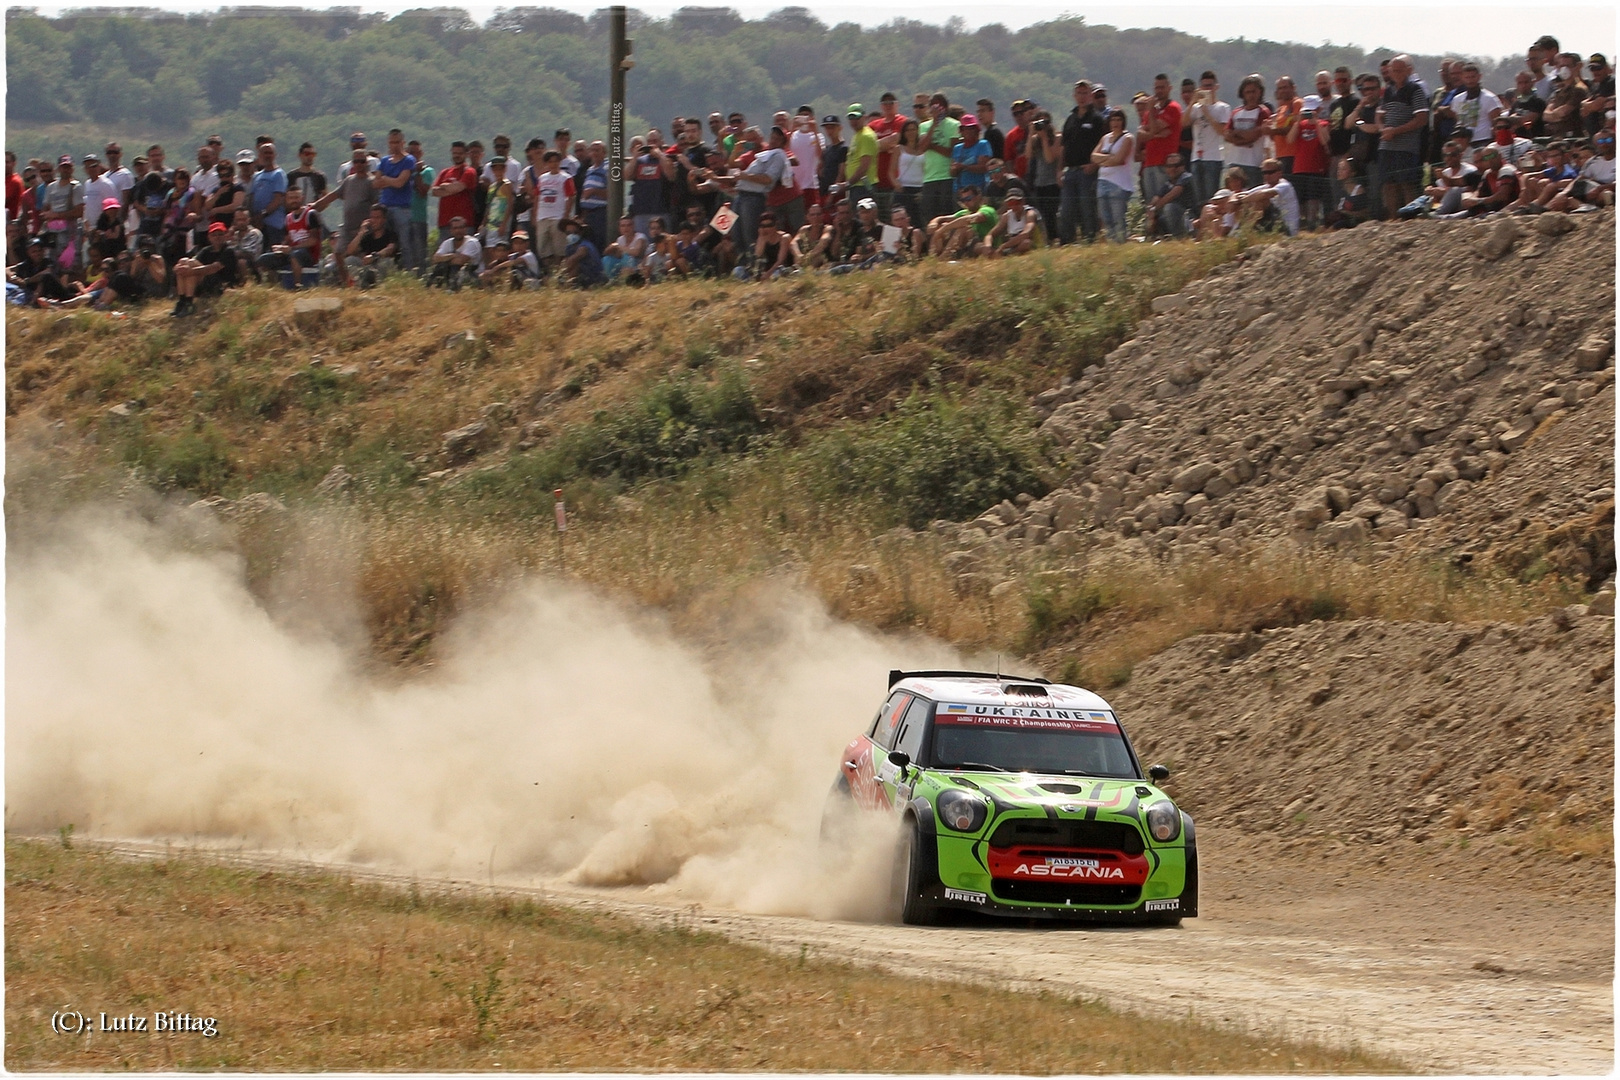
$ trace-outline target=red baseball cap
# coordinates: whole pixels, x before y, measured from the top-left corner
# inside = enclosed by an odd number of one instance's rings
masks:
[[[221,222],[214,222],[209,226],[208,231],[210,234],[216,232],[227,232],[228,230],[227,226]]]

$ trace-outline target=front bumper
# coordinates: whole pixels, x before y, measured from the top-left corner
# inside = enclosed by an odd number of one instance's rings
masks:
[[[939,908],[976,912],[997,917],[1120,925],[1161,924],[1170,919],[1196,916],[1196,906],[1184,911],[1182,897],[1141,900],[1133,907],[1008,902],[988,893],[936,885],[923,891],[924,898]]]

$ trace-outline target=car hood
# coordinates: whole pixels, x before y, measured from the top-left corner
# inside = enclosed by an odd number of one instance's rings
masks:
[[[952,772],[940,776],[948,786],[973,787],[994,799],[1000,810],[1011,806],[1050,807],[1059,811],[1100,809],[1131,813],[1137,805],[1166,798],[1161,790],[1145,781],[1126,779],[1103,779],[1030,773]]]

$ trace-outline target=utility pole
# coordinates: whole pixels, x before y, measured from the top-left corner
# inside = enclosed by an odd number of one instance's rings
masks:
[[[626,73],[635,63],[630,57],[632,43],[627,37],[627,7],[613,5],[610,10],[610,111],[608,127],[608,206],[607,239],[617,235],[618,221],[624,212],[624,169],[626,142],[624,133],[626,113]]]

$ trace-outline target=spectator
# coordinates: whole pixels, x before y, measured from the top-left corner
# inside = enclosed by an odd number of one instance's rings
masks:
[[[908,119],[899,114],[896,95],[890,91],[881,94],[879,115],[869,118],[869,126],[877,140],[879,150],[878,177],[876,192],[880,220],[889,221],[901,187],[898,178],[899,163],[898,154],[901,132]],[[807,201],[812,185],[806,187],[801,180],[801,187],[805,188]]]
[[[1108,130],[1092,153],[1091,161],[1097,168],[1097,203],[1103,226],[1112,242],[1123,243],[1127,238],[1126,209],[1135,186],[1135,139],[1128,129],[1126,114],[1116,107],[1107,114]]]
[[[821,161],[821,141],[814,112],[809,106],[802,106],[793,118],[788,150],[792,158],[792,173],[794,182],[801,192],[803,201],[799,212],[803,214],[811,204],[821,202],[819,176]],[[890,154],[879,157],[879,184],[886,184],[889,180],[882,170],[894,155]],[[893,104],[892,94],[887,96],[886,106],[892,110]]]
[[[1604,54],[1594,53],[1590,56],[1589,65],[1590,79],[1588,83],[1588,95],[1580,109],[1586,133],[1590,136],[1595,136],[1606,126],[1613,127],[1612,113],[1615,109],[1616,94],[1614,70],[1609,66]]]
[[[1379,121],[1380,144],[1378,162],[1383,203],[1387,217],[1394,217],[1400,208],[1417,197],[1421,190],[1422,166],[1420,155],[1421,134],[1428,122],[1427,96],[1414,78],[1409,56],[1400,53],[1389,61],[1389,73],[1394,89],[1385,96]]]
[[[1275,83],[1276,105],[1272,118],[1266,129],[1272,140],[1275,158],[1281,162],[1284,176],[1290,176],[1293,170],[1293,159],[1297,136],[1296,126],[1303,106],[1292,77],[1286,75],[1278,77]]]
[[[1512,204],[1518,197],[1520,190],[1519,176],[1516,168],[1505,164],[1499,147],[1491,146],[1479,150],[1476,160],[1481,175],[1475,191],[1461,195],[1461,209],[1453,217],[1468,217],[1484,215]]]
[[[170,276],[166,265],[151,244],[139,242],[130,257],[127,272],[130,280],[120,283],[115,278],[115,287],[123,297],[133,302],[164,297],[169,292]]]
[[[1072,243],[1078,238],[1091,242],[1096,239],[1099,229],[1098,191],[1098,168],[1092,155],[1108,128],[1096,99],[1100,89],[1105,94],[1107,89],[1095,86],[1085,79],[1075,83],[1073,94],[1075,104],[1065,121],[1060,138],[1063,168],[1062,172],[1058,232],[1061,243]]]
[[[1425,133],[1426,139],[1424,161],[1437,161],[1445,143],[1453,137],[1456,127],[1456,113],[1451,107],[1451,100],[1462,90],[1461,73],[1461,62],[1445,57],[1439,65],[1440,86],[1429,96],[1430,126]]]
[[[1535,76],[1529,71],[1521,71],[1515,76],[1515,90],[1502,99],[1505,108],[1515,118],[1515,131],[1531,138],[1541,138],[1545,136],[1544,112],[1547,106],[1546,100],[1535,93]]]
[[[981,137],[990,147],[991,157],[1003,159],[1006,157],[1006,136],[996,124],[994,102],[988,98],[982,98],[977,101],[975,115],[979,125]]]
[[[1193,158],[1193,137],[1191,108],[1196,102],[1198,94],[1198,84],[1190,78],[1183,78],[1180,90],[1181,124],[1177,152],[1181,155],[1183,162],[1191,162]]]
[[[578,200],[579,209],[583,220],[580,224],[583,232],[590,238],[600,260],[600,246],[606,243],[607,227],[608,185],[609,181],[605,144],[600,141],[593,141],[588,148],[589,163],[583,172],[583,179]],[[566,226],[568,217],[559,221],[559,227]]]
[[[1361,105],[1349,67],[1340,66],[1333,72],[1333,95],[1326,107],[1331,196],[1333,207],[1337,207],[1344,193],[1339,186],[1340,164],[1350,153],[1357,134],[1354,125]]]
[[[869,127],[863,107],[857,103],[850,106],[847,112],[847,119],[851,129],[851,144],[844,170],[846,185],[846,197],[858,202],[865,199],[872,199],[879,176],[878,171],[879,156],[876,135]]]
[[[110,142],[105,145],[103,152],[106,168],[106,179],[116,187],[121,202],[128,208],[131,201],[131,193],[136,179],[129,169],[122,165],[122,152],[120,144],[116,142]]]
[[[80,228],[84,214],[83,193],[82,185],[73,177],[74,165],[71,155],[62,155],[58,161],[56,178],[45,187],[41,219],[44,224],[48,256],[56,261],[62,271],[69,272],[76,267]]]
[[[469,223],[476,218],[474,194],[480,183],[478,171],[469,164],[466,143],[457,139],[450,147],[451,163],[440,172],[429,194],[439,200],[437,225],[441,234],[448,234],[451,221],[458,217]]]
[[[1027,140],[1027,187],[1033,191],[1033,204],[1043,221],[1043,236],[1047,243],[1057,243],[1060,236],[1060,219],[1063,187],[1061,178],[1064,152],[1060,136],[1054,127],[1051,115],[1044,109],[1035,106],[1028,114],[1029,132]]]
[[[1532,76],[1532,84],[1535,95],[1545,101],[1550,101],[1555,77],[1547,69],[1547,65],[1552,62],[1559,50],[1559,44],[1556,38],[1549,35],[1545,35],[1537,39],[1527,52],[1526,64]]]
[[[669,183],[675,179],[676,171],[674,161],[665,153],[660,132],[655,129],[649,132],[639,153],[634,156],[631,166],[630,214],[635,218],[636,232],[646,234],[653,216],[665,220],[668,209],[666,190]]]
[[[1201,75],[1200,88],[1188,112],[1187,121],[1193,132],[1192,166],[1191,170],[1199,206],[1208,201],[1221,186],[1221,175],[1227,146],[1223,133],[1231,117],[1231,105],[1219,99],[1217,78],[1214,72],[1205,70]]]
[[[1023,188],[1015,183],[1009,188],[1005,198],[1005,207],[996,225],[985,242],[985,254],[994,257],[1007,257],[1025,254],[1042,246],[1042,228],[1038,212],[1027,202]]]
[[[641,270],[649,242],[646,236],[636,231],[634,218],[628,214],[620,218],[618,236],[602,253],[603,270],[608,282],[621,280],[641,282]]]
[[[126,224],[122,206],[116,197],[108,197],[101,201],[100,210],[89,231],[87,239],[87,261],[92,265],[100,265],[105,259],[114,258],[126,251]]]
[[[401,246],[395,258],[404,260],[405,268],[413,272],[420,272],[425,265],[428,242],[428,207],[430,194],[436,179],[436,170],[427,164],[421,141],[412,140],[407,143],[407,153],[416,160],[415,176],[411,185],[410,232],[408,237],[401,238]]]
[[[534,177],[530,194],[533,210],[535,237],[535,257],[547,268],[554,265],[566,255],[566,237],[560,224],[569,216],[564,212],[574,199],[575,191],[573,176],[563,171],[563,157],[557,150],[548,150],[542,154],[542,170]]]
[[[1358,105],[1352,124],[1355,136],[1348,155],[1355,164],[1358,172],[1365,176],[1371,212],[1376,216],[1381,216],[1383,204],[1380,188],[1381,177],[1378,167],[1382,144],[1381,129],[1383,82],[1379,76],[1364,73],[1358,76],[1357,87],[1359,92]]]
[[[1258,226],[1262,231],[1281,230],[1291,237],[1298,234],[1300,222],[1300,208],[1297,193],[1291,182],[1284,174],[1279,159],[1269,158],[1262,163],[1263,184],[1244,194],[1244,202],[1263,206]]]
[[[912,262],[926,255],[927,238],[924,230],[913,225],[908,210],[903,206],[896,206],[892,215],[890,225],[899,234],[894,246],[894,262]]]
[[[568,252],[564,259],[562,273],[578,288],[589,288],[606,284],[608,280],[604,272],[602,255],[591,238],[584,231],[583,223],[577,219],[564,219],[563,227],[568,237]]]
[[[1196,218],[1200,207],[1193,178],[1185,169],[1183,160],[1178,152],[1166,157],[1164,189],[1158,196],[1146,201],[1147,235],[1160,233],[1179,238],[1189,235],[1191,221]]]
[[[482,243],[485,248],[493,248],[496,243],[504,241],[511,230],[513,215],[515,211],[515,188],[507,176],[508,159],[497,154],[489,163],[491,179],[488,184],[488,197],[486,201],[486,214]]]
[[[1549,210],[1564,212],[1574,211],[1586,207],[1592,208],[1613,204],[1616,181],[1615,152],[1615,132],[1610,129],[1601,131],[1593,137],[1591,145],[1597,151],[1582,163],[1578,177],[1553,195],[1546,204]]]
[[[257,280],[257,265],[259,257],[264,253],[264,241],[262,232],[252,225],[250,212],[243,206],[235,212],[227,237],[227,243],[239,256],[244,269],[250,270]]]
[[[743,251],[752,252],[756,246],[760,216],[765,208],[766,197],[773,188],[784,179],[788,166],[785,150],[786,134],[782,129],[772,127],[768,146],[754,155],[741,174],[727,178],[735,190],[733,203],[738,215],[739,240]]]
[[[906,209],[908,218],[921,217],[921,198],[924,182],[926,161],[920,146],[920,125],[915,118],[905,118],[901,125],[895,154],[897,171],[895,176],[896,198],[894,205],[902,206]]]
[[[1194,236],[1199,240],[1219,238],[1229,235],[1237,226],[1239,199],[1246,186],[1246,175],[1240,166],[1231,166],[1224,175],[1223,184],[1203,207],[1197,220],[1194,224]]]
[[[1581,75],[1581,64],[1578,54],[1560,53],[1556,58],[1555,80],[1543,116],[1547,137],[1554,139],[1585,137],[1584,119],[1580,110],[1591,93]]]
[[[207,227],[216,222],[230,226],[234,223],[236,211],[247,206],[247,189],[237,181],[235,168],[231,162],[221,161],[215,167],[216,181],[213,192],[204,198],[199,215],[199,222],[203,231],[203,243],[207,242]]]
[[[458,215],[449,222],[449,233],[441,242],[432,262],[427,284],[447,287],[454,291],[466,284],[475,283],[482,258],[482,247],[477,238],[470,233],[469,224],[466,218]]]
[[[1007,133],[1004,141],[1005,151],[1003,157],[1014,175],[1028,183],[1028,146],[1029,124],[1035,109],[1027,99],[1016,99],[1009,108],[1015,124]]]
[[[752,276],[759,280],[775,279],[794,270],[794,247],[789,236],[777,228],[776,216],[771,210],[764,210],[759,217],[753,264],[756,269]],[[746,267],[738,266],[733,274],[740,280],[749,280],[750,274]],[[876,201],[868,198],[861,200],[863,204],[869,204],[875,218]]]
[[[286,189],[283,243],[272,242],[259,258],[258,263],[260,271],[289,274],[291,288],[302,287],[302,275],[305,269],[320,266],[322,242],[324,232],[319,213],[314,207],[303,203],[302,189],[294,184]],[[389,226],[392,231],[395,225],[390,217]]]
[[[960,198],[961,208],[953,214],[935,218],[928,226],[930,251],[933,255],[950,260],[975,256],[983,250],[983,244],[997,225],[999,218],[994,208],[982,202],[980,190],[970,185],[963,188]]]
[[[842,140],[842,123],[836,115],[823,116],[821,124],[823,139],[817,180],[820,200],[825,207],[843,196],[839,187],[845,168],[849,147]]]
[[[332,202],[341,200],[342,218],[336,243],[337,250],[346,254],[358,233],[360,226],[368,220],[372,207],[377,203],[371,170],[372,158],[362,146],[352,151],[341,180],[314,204],[316,211],[324,211]],[[340,277],[347,277],[347,259],[338,262]]]
[[[87,177],[82,183],[81,190],[82,203],[87,208],[85,216],[88,221],[100,215],[108,198],[117,200],[122,208],[121,191],[106,175],[100,159],[96,154],[85,154],[81,161]],[[110,252],[95,261],[93,265],[100,266],[102,258],[114,258],[116,253]]]
[[[1297,193],[1306,228],[1314,229],[1319,227],[1331,200],[1331,189],[1328,176],[1329,162],[1328,148],[1329,126],[1327,121],[1320,118],[1323,104],[1317,95],[1311,94],[1302,99],[1301,113],[1296,128],[1294,170],[1290,179]]]
[[[159,238],[159,249],[163,257],[171,268],[191,250],[193,227],[198,216],[193,208],[194,198],[190,188],[190,173],[184,169],[175,169],[173,176],[173,182],[165,203],[162,221],[163,225]]]
[[[530,248],[530,238],[526,232],[520,229],[513,233],[510,244],[502,243],[496,254],[491,256],[488,267],[480,275],[480,283],[487,287],[498,287],[504,284],[514,291],[539,285],[543,273],[535,253]],[[566,251],[566,233],[564,233],[564,247]],[[559,153],[558,160],[563,159]]]
[[[829,254],[833,233],[833,227],[825,221],[825,212],[819,204],[812,204],[807,210],[807,222],[794,236],[795,264],[804,269],[821,269],[829,264]]]
[[[406,152],[404,136],[400,129],[394,128],[388,133],[388,153],[377,163],[371,181],[376,194],[376,202],[384,207],[390,226],[402,244],[404,262],[408,267],[418,261],[411,239],[411,208],[418,161]]]
[[[1510,116],[1504,115],[1497,118],[1493,123],[1493,140],[1491,145],[1495,146],[1501,154],[1504,164],[1515,166],[1536,149],[1536,145],[1532,140],[1519,135],[1516,121]]]
[[[371,288],[383,280],[393,270],[401,248],[400,242],[382,206],[373,203],[365,220],[354,233],[352,240],[341,248],[349,278],[362,288]]]
[[[345,161],[339,170],[338,177],[340,181],[353,170],[354,151],[360,151],[364,153],[368,161],[368,171],[375,172],[380,157],[369,149],[367,136],[362,132],[356,131],[350,135],[350,143],[351,157]]]
[[[1233,108],[1221,134],[1226,145],[1224,161],[1228,168],[1236,166],[1244,171],[1246,187],[1252,188],[1261,182],[1260,166],[1265,156],[1263,142],[1272,114],[1270,108],[1263,103],[1264,85],[1259,75],[1251,74],[1242,80],[1239,87],[1239,104]]]
[[[184,317],[194,313],[196,298],[200,296],[218,296],[227,288],[242,285],[243,273],[238,255],[227,243],[227,228],[217,223],[209,226],[209,243],[193,256],[180,260],[172,270],[178,300],[170,317]]]
[[[1142,152],[1138,157],[1142,165],[1142,191],[1145,202],[1156,199],[1168,188],[1165,163],[1169,156],[1179,152],[1182,123],[1182,105],[1171,97],[1171,85],[1167,75],[1162,73],[1154,77],[1154,89],[1135,139],[1135,146],[1140,146]]]
[[[255,224],[264,235],[266,244],[272,248],[284,243],[286,194],[288,186],[286,175],[276,164],[276,152],[273,142],[260,144],[256,157],[258,168],[253,174],[249,189],[249,207]]]
[[[22,260],[7,269],[7,283],[22,290],[22,300],[28,306],[50,306],[40,301],[64,301],[72,298],[76,293],[66,282],[67,275],[39,237],[33,237],[28,240]]]
[[[479,140],[471,140],[466,145],[467,166],[473,171],[475,179],[470,188],[472,207],[472,216],[468,220],[469,227],[475,233],[481,230],[485,220],[488,189],[485,177],[488,170],[484,162],[484,146]]]
[[[315,167],[317,152],[312,143],[305,142],[300,145],[298,152],[299,166],[287,172],[287,180],[290,186],[297,186],[300,190],[304,204],[312,204],[319,200],[328,187],[328,180],[324,173]]]
[[[953,149],[950,169],[955,181],[955,189],[958,194],[969,185],[984,192],[989,162],[993,156],[988,142],[982,138],[978,118],[965,114],[959,123],[960,141]]]
[[[1478,65],[1472,62],[1459,62],[1452,69],[1458,73],[1459,81],[1456,90],[1449,97],[1445,107],[1452,118],[1452,135],[1463,139],[1473,146],[1483,146],[1491,141],[1492,123],[1504,110],[1501,102],[1495,94],[1481,86],[1481,75]]]
[[[927,105],[929,118],[919,126],[919,144],[924,154],[924,181],[920,199],[923,215],[929,220],[952,213],[956,185],[952,168],[954,147],[961,135],[959,121],[950,115],[950,100],[942,93],[935,93],[929,99]]]

